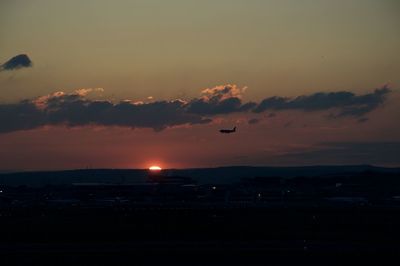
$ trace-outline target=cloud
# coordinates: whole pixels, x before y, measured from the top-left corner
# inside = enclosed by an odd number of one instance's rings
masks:
[[[335,118],[347,116],[362,116],[372,111],[382,104],[383,104],[386,98],[387,94],[391,92],[387,85],[383,87],[374,91],[374,92],[362,95],[355,95],[354,93],[345,91],[335,92],[320,92],[309,95],[304,95],[293,98],[287,98],[275,96],[264,99],[253,111],[257,113],[273,110],[275,111],[292,110],[299,110],[311,112],[314,111],[319,111],[333,109],[337,109],[336,113],[331,115],[332,118]]]
[[[90,90],[77,90],[76,92],[68,94],[61,92],[57,92],[50,95],[39,97],[33,100],[26,100],[13,104],[4,104],[0,105],[0,132],[4,133],[19,130],[33,129],[41,126],[50,125],[64,125],[72,127],[77,126],[92,125],[115,126],[150,128],[159,131],[167,127],[188,124],[203,124],[211,122],[211,119],[186,112],[187,103],[181,100],[165,101],[157,101],[149,103],[133,103],[130,101],[122,101],[118,103],[113,103],[109,101],[90,100],[85,97]]]
[[[307,96],[300,96],[293,99],[289,99],[275,96],[267,98],[260,103],[242,101],[242,95],[245,90],[234,85],[225,85],[203,90],[201,96],[188,101],[181,100],[138,102],[127,100],[116,103],[108,100],[94,100],[88,97],[90,93],[104,91],[100,88],[94,89],[79,89],[72,93],[58,92],[28,100],[10,104],[0,104],[0,133],[31,129],[48,125],[63,125],[72,127],[90,125],[151,128],[158,132],[169,127],[184,125],[206,124],[212,122],[214,116],[253,111],[257,113],[272,110],[276,111],[294,109],[310,112],[315,111],[335,109],[337,113],[330,116],[335,118],[345,116],[356,116],[359,122],[366,122],[368,118],[365,115],[384,103],[386,96],[390,91],[386,86],[371,93],[358,96],[350,92],[317,93]],[[248,124],[257,124],[257,119],[248,120]],[[276,113],[269,113],[268,117],[274,117]]]
[[[228,85],[223,85],[217,86],[213,88],[207,88],[203,90],[202,91],[202,98],[207,101],[211,101],[215,100],[219,101],[224,100],[230,98],[237,98],[241,99],[244,92],[246,91],[247,87],[240,88],[233,84],[226,84]]]
[[[0,104],[0,132],[9,132],[19,130],[33,129],[44,125],[63,125],[71,127],[89,125],[114,126],[149,128],[160,131],[168,127],[183,125],[206,124],[212,121],[212,116],[219,114],[226,114],[236,112],[243,112],[252,109],[256,104],[251,102],[242,104],[240,97],[246,88],[239,88],[234,85],[228,85],[202,90],[202,98],[196,98],[188,102],[182,100],[142,102],[124,101],[117,103],[105,100],[92,100],[87,98],[88,94],[103,89],[79,89],[72,93],[58,92],[13,104]]]
[[[188,105],[187,111],[190,113],[201,115],[210,115],[225,114],[237,112],[243,112],[248,111],[255,107],[257,103],[250,102],[243,104],[241,99],[246,87],[242,88],[239,88],[235,85],[225,85],[223,86],[218,86],[214,88],[210,89],[206,89],[202,91],[202,97],[198,99],[193,99]]]
[[[32,67],[32,62],[28,55],[24,54],[20,54],[18,55],[13,57],[6,62],[1,65],[0,67],[0,71],[7,71],[16,70],[18,69]]]
[[[36,105],[30,101],[25,100],[15,104],[0,104],[0,133],[32,129],[46,124],[44,113],[39,109],[38,109]]]

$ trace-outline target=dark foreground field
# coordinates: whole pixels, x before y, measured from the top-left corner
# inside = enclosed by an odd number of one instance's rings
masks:
[[[348,264],[355,259],[355,266],[363,262],[375,262],[379,265],[389,264],[390,259],[394,259],[400,254],[400,209],[395,207],[280,207],[222,208],[184,208],[164,206],[160,208],[128,209],[103,208],[89,209],[72,208],[59,210],[55,209],[26,209],[11,213],[4,213],[0,220],[0,250],[3,265],[150,265],[154,264],[187,265],[266,265],[304,264],[327,265]]]
[[[334,174],[329,167],[329,171],[318,176],[254,176],[261,173],[245,171],[232,182],[221,183],[217,172],[206,180],[219,180],[213,184],[191,178],[166,174],[150,174],[141,180],[136,179],[136,172],[85,171],[76,172],[19,174],[2,176],[0,186],[0,265],[264,265],[397,265],[400,255],[400,174],[398,169],[348,171]],[[27,181],[32,180],[31,185],[24,185]]]

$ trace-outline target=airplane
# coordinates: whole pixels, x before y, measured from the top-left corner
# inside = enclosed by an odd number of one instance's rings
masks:
[[[236,132],[236,126],[232,129],[223,129],[219,130],[219,132],[224,134],[228,134]]]

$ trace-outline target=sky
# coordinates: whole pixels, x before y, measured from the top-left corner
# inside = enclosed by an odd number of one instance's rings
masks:
[[[400,65],[400,2],[395,0],[312,0],[225,0],[115,1],[1,0],[0,8],[0,171],[93,168],[145,168],[154,164],[167,168],[210,167],[229,165],[264,165],[369,164],[387,166],[400,166],[400,109],[399,105]],[[223,136],[218,129],[235,127],[238,132]]]

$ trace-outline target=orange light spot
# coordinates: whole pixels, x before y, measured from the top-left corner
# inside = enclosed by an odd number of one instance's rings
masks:
[[[153,171],[160,171],[163,169],[159,166],[152,166],[148,168],[150,169],[148,170]]]

